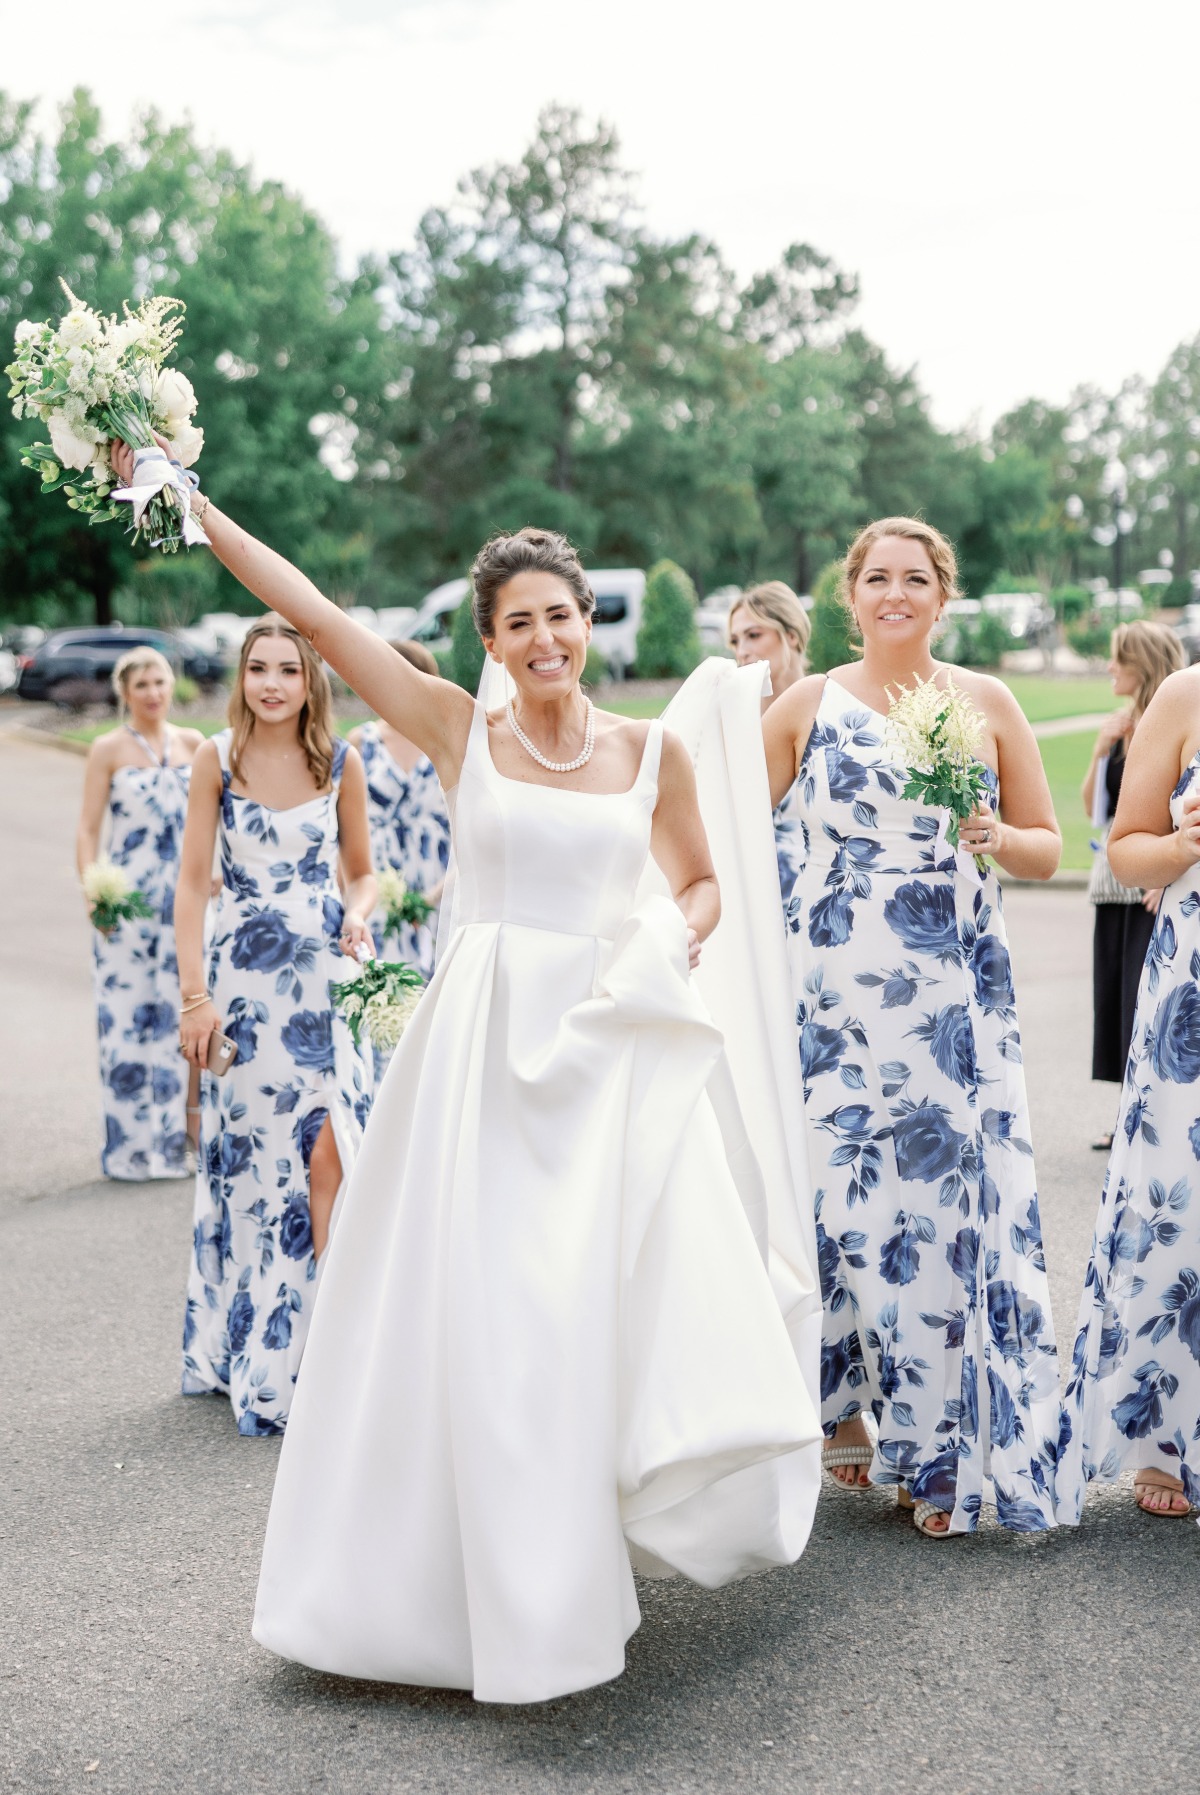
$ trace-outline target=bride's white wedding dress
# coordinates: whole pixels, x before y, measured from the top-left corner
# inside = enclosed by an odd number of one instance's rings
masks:
[[[495,771],[480,705],[453,803],[458,874],[452,940],[383,1081],[331,1247],[282,1450],[264,1550],[253,1633],[275,1652],[323,1670],[373,1679],[470,1689],[481,1699],[518,1703],[555,1697],[617,1676],[639,1615],[631,1571],[680,1572],[708,1586],[797,1558],[806,1542],[817,1494],[819,1421],[766,1271],[768,1218],[796,1196],[766,1189],[739,1115],[721,1039],[688,975],[685,920],[669,898],[635,895],[647,863],[662,731],[651,724],[639,777],[627,793],[605,796],[513,781]],[[795,1248],[786,1280],[792,1309],[814,1306],[811,1272]]]

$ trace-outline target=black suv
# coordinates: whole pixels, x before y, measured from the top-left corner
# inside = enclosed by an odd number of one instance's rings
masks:
[[[120,657],[131,648],[149,645],[161,651],[174,669],[201,684],[218,682],[226,670],[220,658],[197,649],[165,631],[129,627],[96,627],[55,631],[28,656],[22,658],[17,690],[20,698],[72,704],[99,694],[96,688],[109,685],[112,671]]]

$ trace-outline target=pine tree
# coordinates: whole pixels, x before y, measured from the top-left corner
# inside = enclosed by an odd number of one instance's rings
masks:
[[[696,596],[693,582],[684,570],[672,561],[663,559],[648,574],[636,646],[636,668],[639,678],[683,678],[693,670],[703,656],[696,624]]]
[[[809,671],[821,673],[852,660],[854,634],[851,614],[842,596],[843,566],[840,561],[826,565],[814,586],[814,601],[811,613],[811,632],[806,655]]]

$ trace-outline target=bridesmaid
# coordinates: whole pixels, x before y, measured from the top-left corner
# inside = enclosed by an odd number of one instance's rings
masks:
[[[191,765],[204,737],[168,722],[175,675],[160,651],[144,645],[121,655],[111,677],[124,718],[117,728],[95,739],[88,754],[75,857],[80,875],[99,858],[107,823],[107,854],[154,908],[152,917],[126,920],[110,931],[92,930],[105,1135],[100,1164],[105,1176],[125,1181],[186,1176],[188,1138],[198,1140],[198,1110],[187,1121],[186,1108],[197,1100],[178,1058],[179,987],[174,936],[173,905]]]
[[[728,642],[739,666],[765,660],[769,663],[772,693],[764,702],[764,710],[805,674],[805,653],[810,633],[810,621],[799,599],[784,582],[776,580],[749,588],[732,604],[727,623]],[[790,900],[804,847],[796,791],[793,786],[784,796],[772,812],[781,895],[785,913]]]
[[[421,894],[436,906],[447,871],[451,830],[446,804],[432,761],[418,746],[385,720],[368,721],[350,733],[348,741],[361,755],[365,771],[373,865],[377,872],[389,868],[398,873],[410,890]],[[414,966],[427,981],[433,972],[435,931],[431,921],[418,927],[407,923],[389,934],[386,930],[382,908],[370,920],[377,957],[403,960]],[[401,640],[391,644],[398,654],[423,673],[438,677],[435,656],[423,644]]]
[[[1128,889],[1117,881],[1108,862],[1106,839],[1097,846],[1088,892],[1094,909],[1092,1079],[1122,1085],[1129,1052],[1139,982],[1161,895],[1159,889]],[[1152,698],[1165,678],[1185,664],[1184,648],[1174,631],[1160,623],[1138,620],[1120,625],[1112,632],[1109,671],[1114,694],[1132,701],[1107,719],[1099,732],[1081,794],[1085,810],[1105,836],[1116,811],[1130,742]],[[1110,1152],[1114,1136],[1109,1131],[1091,1144],[1099,1151]]]
[[[1170,674],[1153,698],[1131,744],[1108,850],[1114,873],[1125,884],[1164,891],[1142,975],[1115,1139],[1097,1220],[1064,1408],[1063,1518],[1078,1521],[1088,1481],[1114,1482],[1132,1464],[1136,1502],[1147,1514],[1183,1519],[1200,1500],[1200,1104],[1200,668]]]
[[[230,728],[201,748],[194,769],[176,903],[182,992],[181,1048],[190,1065],[203,1068],[215,1028],[237,1043],[237,1057],[223,1078],[204,1073],[202,1146],[184,1332],[183,1392],[229,1394],[242,1435],[271,1434],[285,1426],[337,1195],[350,1169],[370,1105],[371,1076],[330,996],[330,982],[353,975],[344,958],[371,944],[366,918],[375,902],[363,768],[358,754],[332,735],[330,685],[319,656],[284,620],[270,616],[249,629],[229,704]],[[209,871],[218,842],[223,886],[206,967],[202,935]]]
[[[1036,741],[1011,692],[999,680],[937,663],[930,642],[944,606],[957,592],[954,552],[944,537],[922,521],[891,517],[864,528],[846,556],[845,585],[863,659],[793,684],[763,718],[772,797],[777,802],[798,778],[809,847],[794,888],[789,926],[823,1300],[822,1395],[827,1467],[845,1485],[893,1484],[921,1532],[934,1537],[975,1530],[991,1477],[1000,1524],[1024,1532],[1052,1527],[1059,1418],[1058,1382],[1011,971],[996,875],[983,856],[1022,878],[1047,879],[1058,865],[1061,843]],[[951,675],[981,713],[991,797],[963,825],[958,853],[947,843],[948,814],[901,798],[905,778],[887,740],[889,694],[918,677],[945,685]],[[873,1444],[863,1421],[868,1410],[877,1424]]]

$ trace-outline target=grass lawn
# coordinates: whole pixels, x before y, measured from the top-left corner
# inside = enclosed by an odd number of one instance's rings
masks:
[[[1002,677],[1013,692],[1029,720],[1033,724],[1071,716],[1105,713],[1115,708],[1116,702],[1107,675],[1059,678],[1027,674],[1009,674]]]
[[[1092,859],[1090,844],[1093,834],[1092,826],[1083,811],[1080,789],[1087,770],[1095,737],[1092,730],[1041,739],[1039,744],[1063,838],[1063,854],[1062,865],[1064,870],[1090,870]]]

